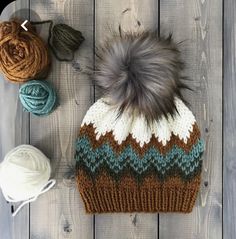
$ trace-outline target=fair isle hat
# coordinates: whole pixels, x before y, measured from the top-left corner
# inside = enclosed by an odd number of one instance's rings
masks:
[[[159,38],[155,32],[146,31],[142,33],[126,33],[115,36],[104,44],[99,54],[98,68],[95,72],[95,80],[97,84],[103,91],[103,97],[93,104],[84,117],[76,144],[76,167],[78,188],[82,197],[86,211],[90,213],[121,212],[180,212],[187,213],[192,211],[199,190],[202,161],[201,156],[204,150],[204,145],[200,137],[200,132],[193,114],[186,105],[181,93],[181,89],[186,87],[182,74],[183,66],[177,46],[170,37],[166,38]]]

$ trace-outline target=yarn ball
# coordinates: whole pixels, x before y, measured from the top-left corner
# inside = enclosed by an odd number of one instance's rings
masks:
[[[65,24],[56,24],[52,29],[51,34],[52,32],[52,36],[50,36],[49,41],[49,45],[53,52],[56,58],[61,61],[70,61],[74,59],[74,53],[80,46],[84,40],[85,39],[80,31],[77,30]]]
[[[42,190],[47,183],[50,177],[51,171],[50,163],[48,158],[39,150],[33,146],[29,145],[21,145],[8,152],[3,161],[0,165],[0,186],[2,190],[3,194],[7,200],[12,201],[24,201],[30,198],[35,197],[35,195],[39,195]]]
[[[50,84],[44,81],[34,80],[33,80],[22,85],[19,90],[19,97],[25,111],[31,112],[33,114],[37,116],[43,116],[47,115],[52,112],[55,108],[57,100],[57,98],[56,91],[52,88]]]
[[[15,19],[10,21],[0,23],[0,70],[5,76],[9,80],[13,82],[24,82],[30,80],[34,78],[44,78],[47,74],[49,69],[50,63],[50,59],[47,47],[41,38],[37,34],[34,29],[31,25],[27,26],[28,30],[29,31],[25,31],[21,26],[21,22]]]

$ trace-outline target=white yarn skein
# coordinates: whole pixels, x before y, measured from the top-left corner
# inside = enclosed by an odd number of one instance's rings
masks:
[[[51,169],[49,159],[39,150],[33,146],[29,145],[20,145],[7,153],[3,161],[0,165],[0,185],[3,194],[6,200],[10,202],[18,202],[23,201],[22,203],[16,210],[12,215],[15,216],[20,210],[23,206],[30,202],[35,201],[38,197],[40,195],[51,189],[57,181],[53,179],[49,180],[51,172]]]

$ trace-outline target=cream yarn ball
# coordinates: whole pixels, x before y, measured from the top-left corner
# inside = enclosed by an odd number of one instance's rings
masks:
[[[24,201],[18,208],[14,213],[15,216],[19,210],[27,203],[36,200],[39,195],[47,191],[52,187],[53,187],[56,181],[52,179],[49,180],[51,173],[51,168],[49,160],[42,152],[33,146],[29,145],[20,145],[7,153],[3,161],[0,165],[0,186],[2,190],[4,196],[7,201],[11,202],[15,202]]]

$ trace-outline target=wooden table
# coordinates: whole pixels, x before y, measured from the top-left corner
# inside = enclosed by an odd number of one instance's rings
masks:
[[[12,147],[25,143],[31,144],[42,150],[51,160],[53,171],[53,176],[57,181],[56,186],[46,194],[42,195],[38,200],[25,207],[15,218],[11,218],[11,204],[6,202],[0,194],[0,239],[60,239],[64,238],[77,239],[157,239],[222,239],[223,223],[222,216],[224,211],[224,239],[235,239],[236,235],[235,223],[236,211],[235,205],[236,197],[236,168],[234,134],[236,123],[236,102],[234,97],[236,85],[234,80],[235,72],[235,40],[236,18],[235,14],[236,4],[235,0],[224,0],[224,9],[222,0],[91,0],[18,0],[4,12],[4,16],[9,17],[10,13],[22,8],[29,8],[36,12],[42,20],[52,19],[55,23],[64,22],[81,31],[86,39],[82,46],[76,54],[74,59],[80,64],[81,70],[75,69],[73,63],[62,63],[53,59],[52,70],[48,78],[58,92],[60,104],[56,111],[46,117],[37,117],[23,111],[17,95],[19,85],[9,83],[1,77],[0,84],[0,131],[1,144],[0,149],[1,160]],[[109,29],[118,29],[119,22],[125,28],[136,28],[136,20],[140,21],[142,28],[159,28],[161,33],[173,32],[174,39],[179,42],[185,40],[181,45],[183,57],[187,64],[186,74],[193,80],[189,83],[195,92],[186,92],[186,96],[197,119],[206,143],[206,150],[204,158],[201,189],[196,206],[191,214],[118,214],[86,215],[73,175],[75,144],[75,139],[85,112],[97,97],[96,91],[86,72],[87,66],[94,67],[95,63],[95,46],[104,40],[110,34]],[[223,197],[222,182],[223,164],[224,166],[224,209],[222,202]],[[130,10],[122,18],[122,12],[126,9]],[[28,18],[32,19],[31,13],[28,11]],[[225,45],[223,53],[223,42]],[[223,12],[225,17],[223,22]]]

